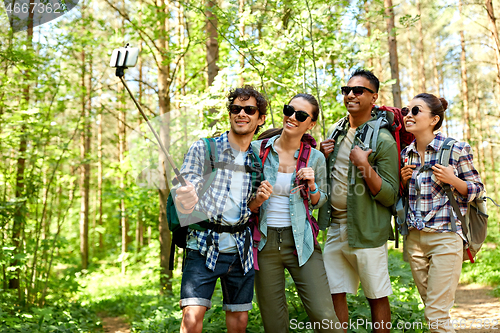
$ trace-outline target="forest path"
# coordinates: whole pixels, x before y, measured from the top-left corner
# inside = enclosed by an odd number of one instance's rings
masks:
[[[104,332],[109,333],[130,333],[130,326],[123,318],[119,317],[109,317],[104,314],[100,313],[99,315],[102,319],[102,321]]]
[[[460,329],[455,332],[464,333],[477,333],[500,332],[500,324],[496,324],[496,330],[492,323],[495,319],[497,323],[500,323],[500,300],[497,298],[491,295],[492,287],[475,284],[460,284],[456,292],[455,301],[455,305],[451,311],[451,317],[459,322],[461,319],[470,320],[466,325],[467,329]],[[490,328],[480,328],[478,326],[485,325],[486,320],[490,320]],[[471,329],[471,320],[475,320],[472,327],[478,327],[474,329]]]

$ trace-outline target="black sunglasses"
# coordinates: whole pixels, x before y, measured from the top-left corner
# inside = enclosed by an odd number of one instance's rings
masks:
[[[416,116],[420,111],[420,109],[416,106],[415,106],[411,108],[411,112],[413,116]],[[407,107],[403,107],[401,110],[401,112],[403,116],[407,116],[410,112],[410,109]]]
[[[232,104],[228,106],[230,113],[234,114],[238,114],[241,112],[242,108],[246,114],[252,116],[250,115],[254,115],[258,110],[258,107],[256,106],[243,106]]]
[[[364,92],[364,90],[366,90],[372,93],[374,93],[376,92],[366,87],[360,86],[348,87],[350,86],[342,86],[341,89],[342,94],[346,96],[350,94],[351,90],[355,96],[359,96],[363,94]]]
[[[310,116],[307,112],[299,110],[300,111],[296,111],[293,106],[284,104],[283,113],[286,116],[291,117],[295,112],[295,119],[300,122],[304,122]]]

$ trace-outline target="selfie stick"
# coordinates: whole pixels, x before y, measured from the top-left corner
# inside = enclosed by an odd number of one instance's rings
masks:
[[[118,66],[121,51],[118,51],[118,54],[116,62],[116,76],[118,76],[136,105],[155,137],[159,144],[161,149],[162,150],[173,169],[177,179],[178,179],[182,186],[187,186],[186,182],[180,173],[173,160],[170,155],[165,148],[159,136],[150,123],[146,115],[137,101],[130,90],[124,79],[124,71],[127,67],[122,66]],[[123,64],[126,64],[127,59],[128,55],[128,51],[125,51],[125,54]]]

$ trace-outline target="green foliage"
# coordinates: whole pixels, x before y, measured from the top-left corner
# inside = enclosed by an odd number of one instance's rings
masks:
[[[175,276],[172,282],[173,291],[160,296],[158,292],[159,287],[156,281],[158,259],[153,255],[158,246],[153,244],[142,258],[141,263],[131,266],[126,275],[120,275],[118,267],[106,265],[78,279],[82,287],[78,299],[84,306],[89,308],[96,313],[103,313],[107,316],[125,316],[131,324],[132,332],[175,332],[179,330],[182,314],[179,306],[180,284],[180,274]],[[393,324],[409,322],[424,322],[423,309],[418,293],[414,284],[408,264],[402,261],[400,252],[391,250],[389,257],[389,267],[394,294],[390,298]],[[204,331],[209,332],[219,332],[225,328],[225,314],[222,308],[222,291],[218,283],[212,299],[213,307],[205,314]],[[308,318],[291,277],[287,272],[286,285],[286,293],[290,319],[306,322]],[[371,316],[369,306],[360,287],[358,296],[348,295],[348,303],[351,321],[363,320],[369,321]],[[253,307],[249,314],[248,332],[264,332],[257,303],[254,298]],[[404,332],[423,332],[423,330],[410,330]]]
[[[477,283],[496,287],[496,295],[499,296],[500,286],[500,250],[498,247],[500,240],[500,230],[498,222],[498,211],[491,211],[488,223],[488,235],[484,244],[481,250],[477,255],[475,263],[463,262],[462,273],[460,280],[463,283]]]

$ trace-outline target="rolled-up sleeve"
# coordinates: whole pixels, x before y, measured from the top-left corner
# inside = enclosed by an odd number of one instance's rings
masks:
[[[315,182],[319,188],[320,198],[316,205],[311,205],[311,209],[317,209],[321,207],[327,200],[327,182],[326,161],[324,156],[320,151],[315,150],[314,152],[316,157],[315,165],[314,166],[314,170]],[[310,198],[309,201],[310,203]]]
[[[372,194],[372,198],[381,204],[386,207],[390,207],[396,202],[399,186],[399,177],[398,154],[397,147],[395,141],[388,142],[388,140],[383,140],[380,145],[380,149],[377,153],[374,166],[375,170],[382,180],[381,190],[374,196]]]

